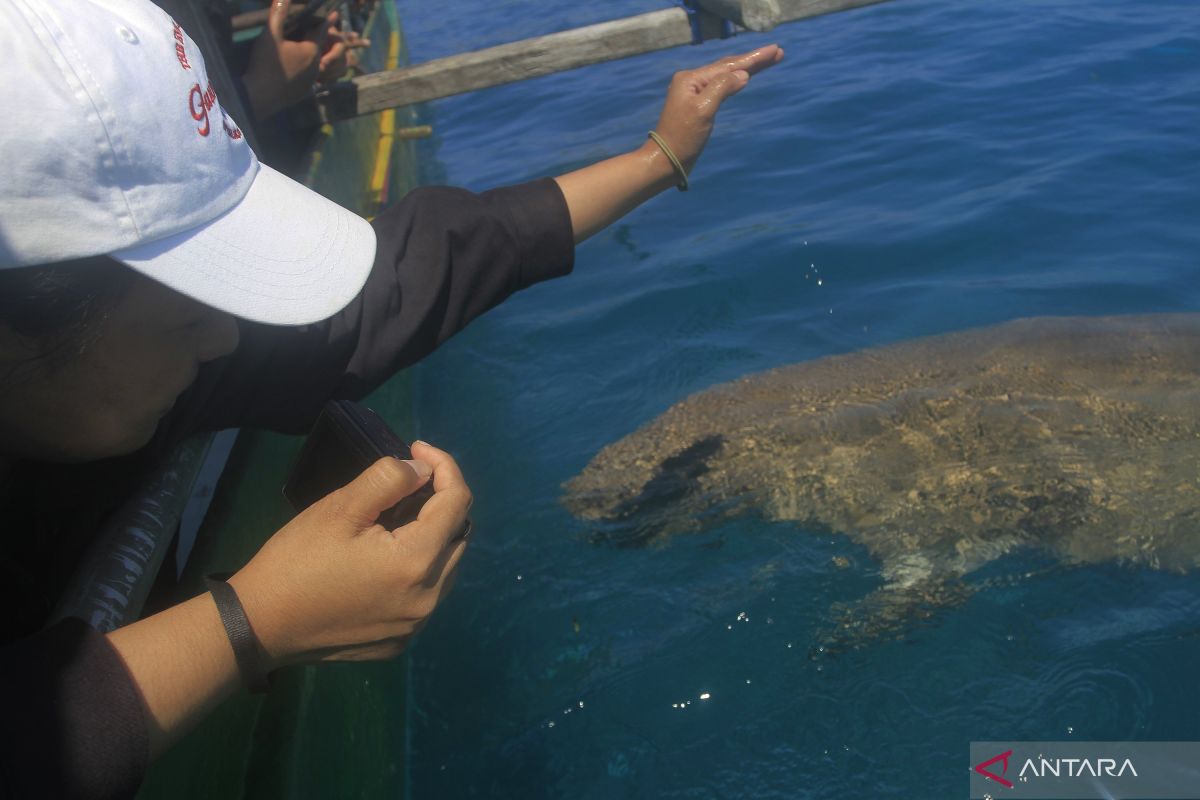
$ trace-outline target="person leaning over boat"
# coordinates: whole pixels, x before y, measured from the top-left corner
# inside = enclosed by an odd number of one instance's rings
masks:
[[[7,117],[0,139],[0,506],[4,517],[0,570],[5,614],[0,680],[4,692],[0,792],[16,797],[120,797],[135,791],[147,764],[238,685],[240,672],[212,595],[205,594],[102,636],[76,619],[45,626],[57,596],[104,514],[172,447],[193,432],[246,425],[302,433],[329,397],[360,398],[517,290],[572,270],[574,245],[677,180],[677,169],[655,143],[570,174],[477,194],[448,187],[419,188],[370,224],[259,163],[209,85],[200,52],[166,15],[142,0],[0,0],[0,47],[7,56],[0,96]],[[448,589],[467,542],[461,536],[471,494],[452,457],[431,445],[415,443],[412,463],[385,459],[281,528],[228,583],[237,593],[269,667],[320,661],[388,658],[400,653]],[[674,76],[657,130],[687,169],[696,162],[719,104],[783,54],[773,46]],[[429,479],[436,489],[418,520],[394,532],[375,525],[376,516]]]

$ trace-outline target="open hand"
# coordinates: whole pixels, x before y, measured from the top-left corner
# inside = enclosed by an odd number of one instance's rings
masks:
[[[783,60],[784,52],[779,46],[772,44],[745,54],[726,57],[696,69],[677,72],[672,79],[664,106],[655,130],[668,144],[682,163],[686,171],[690,172],[708,141],[717,112],[724,101],[745,87],[753,75]]]

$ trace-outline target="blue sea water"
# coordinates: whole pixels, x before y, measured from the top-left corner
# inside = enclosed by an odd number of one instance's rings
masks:
[[[994,565],[993,575],[1039,574],[982,591],[897,640],[814,661],[808,652],[835,603],[853,601],[879,584],[878,566],[846,539],[746,517],[660,547],[620,549],[596,545],[560,504],[561,486],[598,451],[696,390],[759,370],[868,346],[1028,316],[1197,311],[1200,304],[1200,14],[1194,0],[898,1],[781,27],[774,32],[656,54],[430,103],[421,113],[435,128],[426,180],[480,189],[563,172],[639,145],[654,121],[672,71],[777,40],[788,57],[726,105],[688,193],[662,195],[580,248],[574,275],[525,291],[477,322],[418,368],[418,411],[422,436],[456,452],[475,492],[475,538],[454,590],[413,650],[412,792],[418,798],[965,797],[970,740],[1199,740],[1200,579],[1112,565],[1040,573],[1043,564],[1019,555]],[[666,6],[644,0],[583,4],[566,0],[464,0],[450,5],[399,0],[415,62]]]

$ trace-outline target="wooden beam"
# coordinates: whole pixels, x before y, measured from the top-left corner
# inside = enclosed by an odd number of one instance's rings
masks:
[[[354,79],[356,97],[352,116],[458,94],[690,43],[693,36],[686,12],[681,8],[672,8],[435,60],[393,71],[369,74]]]
[[[831,13],[835,13],[885,2],[887,0],[778,0],[781,8],[781,22],[790,22]]]
[[[693,43],[693,35],[687,12],[676,7],[439,59],[408,67],[371,74],[335,84],[319,93],[324,121],[330,122],[577,68]],[[738,8],[744,21],[763,26],[770,24],[776,7],[781,21],[792,21],[887,1],[878,0],[701,0],[706,6]],[[699,11],[704,38],[719,37],[722,18],[706,10]],[[303,124],[314,121],[306,117]]]
[[[729,20],[746,29],[757,32],[768,32],[782,21],[782,13],[778,0],[696,0],[701,7],[721,18]]]

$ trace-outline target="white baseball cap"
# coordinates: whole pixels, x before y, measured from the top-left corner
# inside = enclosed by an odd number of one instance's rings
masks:
[[[259,162],[233,119],[225,113],[209,82],[198,46],[163,12],[146,0],[0,0],[0,117],[0,268],[15,268],[104,254],[190,297],[243,318],[274,324],[308,324],[336,313],[358,294],[371,268],[375,251],[375,231],[361,218]]]

